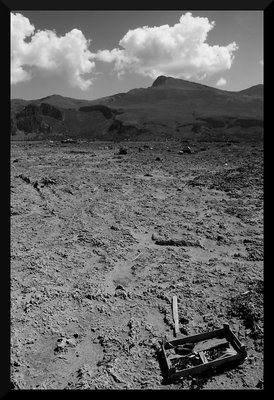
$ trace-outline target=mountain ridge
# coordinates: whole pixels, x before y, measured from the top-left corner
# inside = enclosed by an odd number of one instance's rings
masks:
[[[55,94],[32,100],[11,99],[12,136],[25,135],[29,138],[38,136],[44,138],[51,136],[72,136],[104,139],[116,137],[121,138],[127,137],[132,138],[146,135],[150,137],[177,136],[197,127],[202,126],[212,129],[222,128],[231,130],[233,124],[242,128],[262,127],[263,123],[263,84],[256,85],[238,92],[234,92],[208,86],[198,83],[160,75],[149,87],[132,89],[124,93],[119,93],[92,100],[76,99]],[[55,118],[61,114],[62,118]]]
[[[258,92],[258,94],[263,95],[264,84],[257,84],[238,91],[231,91],[214,87],[212,86],[202,84],[177,78],[168,77],[161,75],[155,79],[150,87],[158,87],[163,85],[160,78],[164,78],[167,80],[181,81],[206,88],[217,90],[228,93],[239,93],[243,94],[251,91]],[[12,98],[11,101],[22,101],[26,102],[41,101],[52,98],[60,98],[72,100],[88,102],[95,101],[111,97],[124,95],[128,93],[133,90],[146,89],[148,88],[135,88],[130,90],[127,92],[122,92],[111,95],[100,97],[92,100],[75,98],[61,95],[62,94],[52,94],[41,98],[33,99],[29,100],[20,98]]]

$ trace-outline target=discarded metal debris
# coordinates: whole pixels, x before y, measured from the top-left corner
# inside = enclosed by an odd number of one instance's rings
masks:
[[[247,355],[245,348],[240,342],[230,329],[228,324],[224,324],[223,328],[191,336],[187,336],[168,341],[164,337],[162,344],[163,357],[167,371],[169,381],[177,380],[188,375],[194,375],[209,371],[213,371],[226,364],[239,363],[243,361]]]
[[[169,381],[173,381],[188,375],[194,375],[209,371],[213,371],[225,364],[242,362],[246,358],[247,353],[244,347],[230,329],[228,324],[224,324],[222,329],[215,330],[190,336],[184,336],[168,341],[166,337],[162,340],[162,349],[163,357]],[[172,296],[172,308],[174,324],[174,336],[177,337],[180,333],[178,311],[177,296]]]
[[[174,325],[175,337],[180,332],[179,329],[179,322],[178,313],[177,300],[177,296],[173,296],[173,313]]]

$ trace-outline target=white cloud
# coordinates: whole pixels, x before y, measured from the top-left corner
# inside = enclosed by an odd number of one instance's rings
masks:
[[[227,84],[227,80],[225,78],[221,77],[216,83],[217,86],[225,86]]]
[[[209,22],[208,18],[195,17],[189,12],[182,15],[179,22],[173,26],[165,25],[154,27],[150,27],[146,26],[137,28],[133,30],[129,30],[119,43],[122,49],[115,48],[111,51],[107,50],[98,51],[94,56],[97,60],[108,62],[114,62],[114,69],[121,75],[127,71],[135,72],[155,79],[158,75],[167,75],[175,77],[189,79],[193,77],[200,79],[220,71],[230,69],[234,58],[234,52],[238,47],[235,42],[231,43],[226,46],[213,45],[209,45],[206,41],[208,33],[215,25],[215,21]]]
[[[79,29],[74,29],[64,35],[58,37],[54,31],[44,30],[35,32],[35,28],[26,17],[19,13],[11,13],[11,83],[14,84],[31,79],[33,75],[38,71],[49,74],[58,74],[66,78],[69,82],[71,86],[78,87],[83,90],[88,89],[92,83],[92,79],[84,78],[82,75],[91,73],[95,67],[95,62],[91,61],[92,53],[87,49],[90,43]],[[27,37],[30,40],[26,41]]]
[[[234,52],[239,48],[234,41],[226,46],[210,45],[206,43],[208,32],[214,28],[216,22],[200,17],[195,17],[189,12],[182,15],[178,23],[173,26],[166,25],[150,27],[144,26],[128,31],[119,43],[121,48],[115,48],[111,50],[100,50],[95,54],[88,50],[90,43],[79,29],[74,29],[62,36],[57,36],[56,32],[49,30],[41,30],[35,31],[35,28],[26,17],[19,13],[11,13],[11,80],[12,84],[31,79],[36,74],[58,74],[62,77],[67,79],[70,84],[83,90],[88,89],[96,75],[95,70],[95,61],[98,60],[109,63],[114,63],[114,69],[120,78],[127,71],[141,74],[155,79],[158,75],[166,75],[185,79],[196,78],[202,80],[207,76],[225,70],[230,69],[234,58]],[[93,73],[87,77],[84,75]]]

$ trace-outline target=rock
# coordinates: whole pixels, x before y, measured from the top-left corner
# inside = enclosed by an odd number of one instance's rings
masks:
[[[66,339],[66,344],[70,345],[71,346],[76,346],[76,340],[73,338],[69,338],[71,339]]]
[[[117,285],[117,286],[115,290],[120,290],[118,289],[123,290],[125,291],[124,287],[121,285]]]
[[[188,146],[187,146],[182,149],[183,153],[190,154],[192,153],[192,149]]]
[[[30,179],[22,174],[19,174],[18,177],[19,177],[24,181],[29,184],[30,183]]]
[[[41,183],[43,186],[47,186],[51,184],[56,184],[56,180],[51,178],[44,177],[43,179],[42,177]]]
[[[263,381],[261,380],[259,380],[256,386],[257,388],[262,389],[264,385],[263,386]]]
[[[33,183],[33,187],[36,189],[38,189],[38,181],[36,181]]]
[[[198,247],[202,247],[199,241],[190,239],[176,239],[170,238],[166,239],[162,238],[155,238],[152,240],[154,240],[156,245],[167,246],[183,246],[187,247],[189,246]]]
[[[73,143],[77,143],[77,141],[76,140],[71,138],[69,138],[61,140],[61,143],[69,143],[69,144]]]
[[[191,148],[188,146],[185,147],[177,153],[181,155],[184,154],[191,154],[193,152]]]
[[[124,299],[126,299],[128,296],[125,290],[123,289],[119,289],[115,290],[115,295],[113,296],[118,297]]]
[[[160,157],[156,157],[155,161],[161,161],[161,158]]]
[[[152,240],[154,241],[158,240],[159,237],[157,236],[153,233],[151,237]]]
[[[57,340],[57,344],[54,350],[56,352],[62,351],[65,348],[66,344],[66,339],[62,338],[60,338]]]
[[[76,342],[75,338],[69,338],[70,339],[64,338],[60,338],[57,340],[57,344],[54,350],[55,352],[59,352],[65,349],[66,346],[76,346]],[[73,336],[75,337],[75,335]]]
[[[128,153],[126,152],[128,152],[126,148],[122,147],[119,149],[118,155],[119,154],[120,155],[124,155]]]

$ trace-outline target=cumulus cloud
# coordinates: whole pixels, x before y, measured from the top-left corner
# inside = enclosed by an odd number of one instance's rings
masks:
[[[90,74],[96,66],[92,60],[92,53],[87,49],[90,43],[79,29],[74,29],[62,36],[58,36],[54,31],[48,30],[39,30],[35,33],[35,28],[26,17],[19,13],[11,13],[11,83],[14,84],[31,79],[35,72],[39,71],[49,74],[59,74],[66,78],[71,86],[78,87],[83,90],[88,89],[92,83],[92,79],[83,77],[84,74]]]
[[[221,77],[216,83],[217,86],[225,86],[227,84],[227,80],[225,78]]]
[[[167,75],[179,78],[189,79],[193,77],[200,79],[212,74],[225,70],[230,69],[234,58],[234,52],[239,48],[234,41],[226,46],[210,45],[206,42],[208,32],[214,28],[215,22],[203,17],[195,17],[189,12],[182,15],[178,23],[173,26],[166,25],[151,27],[145,26],[137,28],[133,30],[129,30],[119,43],[122,49],[116,48],[109,50],[102,50],[97,52],[94,56],[97,60],[108,62],[114,62],[114,68],[120,76],[127,71],[135,72],[155,79],[158,75]]]

